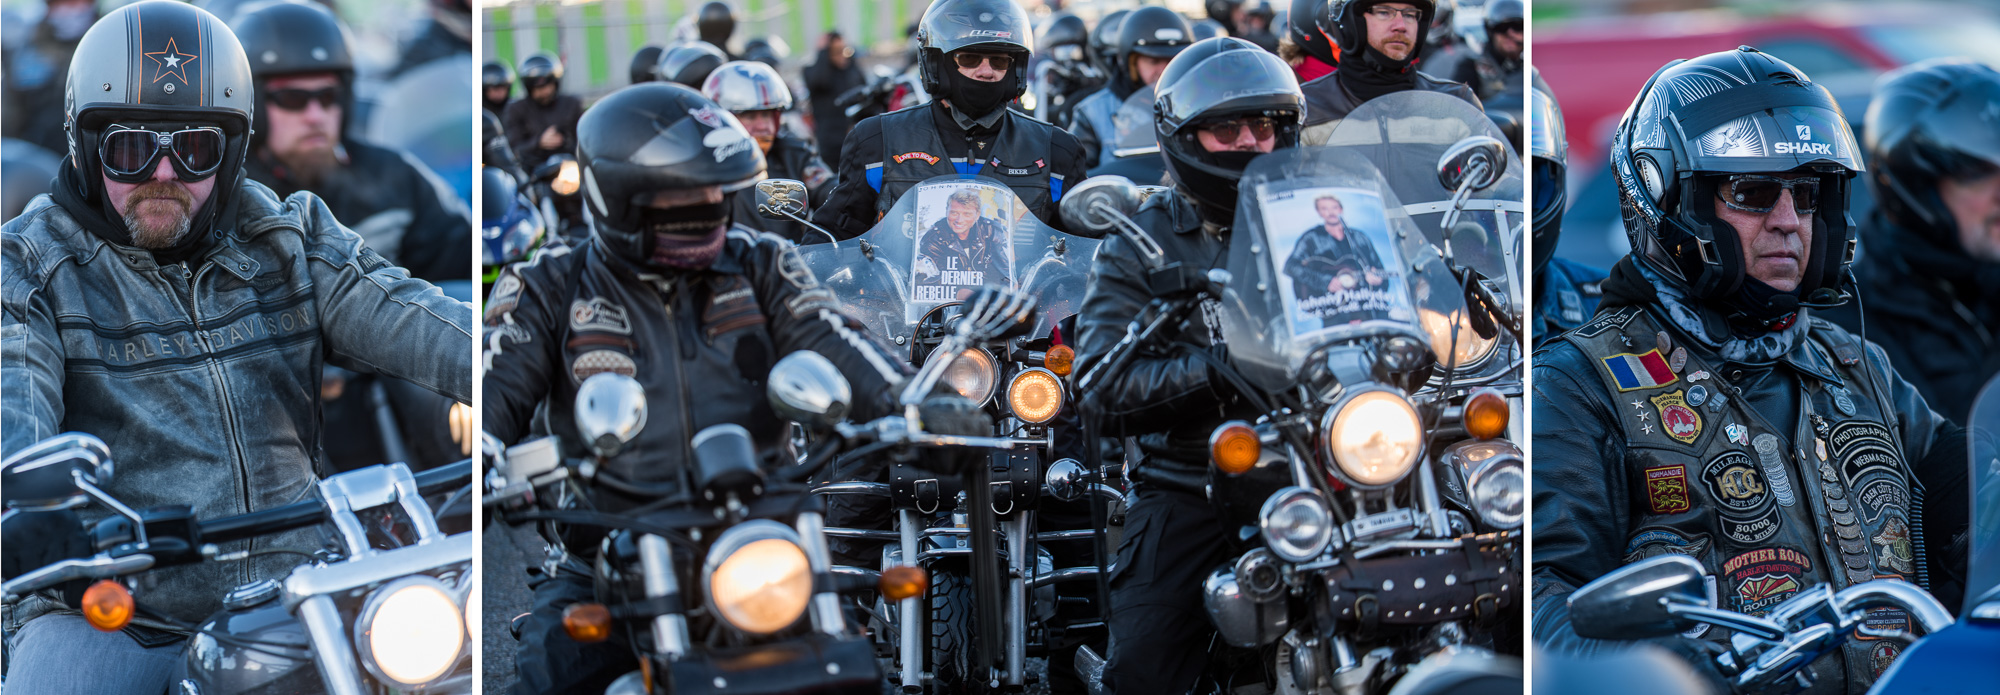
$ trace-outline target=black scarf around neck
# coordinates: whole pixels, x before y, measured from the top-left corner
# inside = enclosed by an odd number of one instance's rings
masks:
[[[1388,94],[1416,88],[1415,61],[1422,51],[1413,51],[1410,57],[1400,61],[1393,60],[1370,46],[1364,44],[1356,48],[1343,48],[1340,63],[1334,74],[1343,88],[1363,102]]]

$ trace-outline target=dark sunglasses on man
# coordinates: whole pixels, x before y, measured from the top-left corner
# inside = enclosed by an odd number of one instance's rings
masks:
[[[172,166],[182,181],[199,181],[215,174],[223,162],[227,141],[222,129],[212,126],[163,126],[157,124],[141,127],[114,124],[107,127],[100,137],[99,150],[100,167],[112,180],[124,183],[138,183],[151,179],[161,157],[171,155]]]
[[[288,111],[303,111],[312,101],[317,101],[323,109],[330,109],[338,105],[344,95],[341,89],[335,85],[314,90],[291,88],[284,88],[267,90],[266,99],[273,107]]]
[[[1730,209],[1757,214],[1768,214],[1776,207],[1783,191],[1791,189],[1795,213],[1802,215],[1813,214],[1819,205],[1821,179],[1815,176],[1787,177],[1783,178],[1756,174],[1740,174],[1718,177],[1717,195]]]
[[[989,54],[960,52],[953,54],[953,59],[961,69],[975,69],[983,62],[991,66],[994,70],[1004,72],[1010,69],[1013,57],[1003,54]]]
[[[1239,118],[1212,122],[1197,126],[1201,130],[1207,132],[1219,142],[1228,143],[1237,141],[1244,129],[1248,129],[1254,139],[1260,141],[1272,139],[1276,132],[1276,123],[1272,118],[1259,116]]]

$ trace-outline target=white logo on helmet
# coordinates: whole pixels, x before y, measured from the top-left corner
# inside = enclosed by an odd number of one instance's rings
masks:
[[[707,106],[702,106],[688,111],[689,115],[702,124],[712,128],[722,128],[723,124],[722,120],[715,110]]]
[[[324,61],[328,60],[328,51],[323,47],[314,47],[311,51],[312,58],[317,61]]]
[[[1176,28],[1161,28],[1156,30],[1154,38],[1157,40],[1166,40],[1177,41],[1182,40],[1186,37],[1181,30]]]
[[[1798,139],[1802,141],[1811,140],[1811,129],[1809,125],[1795,125]]]
[[[755,143],[744,132],[731,128],[718,128],[707,133],[703,139],[703,146],[712,148],[715,161],[719,163],[738,153],[748,150]]]

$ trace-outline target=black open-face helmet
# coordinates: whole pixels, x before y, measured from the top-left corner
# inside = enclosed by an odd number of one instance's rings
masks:
[[[518,79],[522,86],[525,96],[532,97],[532,92],[537,86],[545,84],[554,84],[560,94],[564,66],[559,57],[547,52],[537,52],[524,59],[518,71]]]
[[[1016,98],[1025,91],[1027,79],[1026,62],[1034,47],[1032,24],[1025,10],[1013,0],[939,0],[930,5],[920,21],[917,35],[920,57],[920,72],[925,90],[934,96],[950,94],[948,73],[956,70],[949,55],[964,49],[1011,54],[1014,59],[1006,78],[1014,85],[1010,99]]]
[[[1338,46],[1343,68],[1352,68],[1358,65],[1368,65],[1380,71],[1395,71],[1403,69],[1408,65],[1379,65],[1369,49],[1365,16],[1377,5],[1392,3],[1412,4],[1420,13],[1413,38],[1415,45],[1406,63],[1413,63],[1423,57],[1436,8],[1434,0],[1325,0],[1314,17],[1316,26]],[[1299,21],[1295,13],[1293,22]]]
[[[667,47],[660,55],[658,78],[663,81],[676,83],[699,90],[710,73],[730,59],[719,48],[705,41],[683,41]]]
[[[1115,74],[1115,68],[1118,38],[1123,19],[1132,11],[1121,9],[1102,16],[1090,32],[1088,48],[1092,60],[1107,74]]]
[[[1328,0],[1293,0],[1287,16],[1287,29],[1290,40],[1308,55],[1330,66],[1338,63],[1340,50],[1332,35],[1321,29],[1318,22],[1321,14],[1325,11]]]
[[[1534,198],[1532,208],[1533,272],[1538,276],[1554,256],[1560,237],[1561,223],[1567,201],[1566,181],[1567,165],[1567,135],[1560,105],[1537,70],[1531,67],[1531,88],[1528,94],[1527,107],[1532,115],[1527,147],[1531,162],[1531,173]]]
[[[639,84],[659,80],[659,60],[664,50],[661,46],[653,45],[646,45],[636,51],[628,69],[629,84]]]
[[[341,93],[338,105],[342,109],[344,130],[352,114],[354,65],[350,49],[351,41],[347,27],[325,6],[311,2],[280,0],[242,6],[230,23],[248,58],[260,95],[255,116],[251,147],[259,146],[268,133],[268,111],[274,104],[267,84],[272,78],[320,73],[332,74],[339,80]]]
[[[1788,63],[1748,46],[1669,63],[1648,80],[1620,121],[1611,152],[1626,228],[1635,253],[1664,273],[1684,281],[1698,300],[1733,298],[1746,278],[1744,254],[1734,229],[1714,214],[1720,174],[1812,174],[1820,177],[1820,196],[1805,273],[1797,292],[1803,306],[1837,304],[1853,251],[1854,227],[1847,210],[1850,179],[1863,169],[1859,148],[1845,118],[1828,90]]]
[[[1207,18],[1216,21],[1232,34],[1237,33],[1241,29],[1234,24],[1233,13],[1235,9],[1243,5],[1244,0],[1205,0],[1204,7]]]
[[[1233,223],[1238,181],[1244,168],[1259,152],[1208,152],[1198,141],[1197,130],[1211,123],[1246,116],[1266,116],[1276,121],[1276,149],[1298,145],[1300,124],[1305,116],[1305,99],[1292,69],[1276,56],[1242,39],[1220,37],[1195,43],[1173,59],[1157,82],[1155,108],[1156,133],[1169,173],[1180,190],[1195,201],[1203,220],[1226,226]]]
[[[1965,58],[1940,58],[1914,64],[1883,75],[1878,81],[1866,115],[1865,148],[1874,167],[1867,177],[1873,196],[1889,221],[1910,230],[1934,230],[1936,240],[1953,249],[1960,239],[1956,221],[1937,191],[1940,178],[1979,178],[2000,169],[2000,74],[1993,67]]]
[[[1046,51],[1058,46],[1071,45],[1086,45],[1089,40],[1089,32],[1083,19],[1067,11],[1054,13],[1045,23],[1037,36],[1037,44],[1039,49]]]
[[[497,61],[488,61],[482,65],[481,76],[482,87],[488,87],[505,86],[510,88],[510,96],[514,77],[513,70],[505,64]]]
[[[736,19],[732,9],[725,3],[712,1],[705,4],[700,8],[695,21],[698,34],[701,40],[719,47],[725,46],[732,35],[736,25]]]
[[[207,11],[174,0],[147,0],[115,9],[94,24],[79,41],[66,78],[65,125],[69,161],[78,170],[84,200],[95,205],[102,201],[102,149],[107,128],[139,126],[164,133],[215,127],[224,135],[221,149],[159,151],[184,176],[206,173],[217,181],[209,198],[191,221],[191,230],[204,231],[233,198],[240,183],[255,111],[255,90],[249,62],[234,33]]]
[[[765,178],[766,161],[758,145],[733,115],[692,89],[674,83],[648,83],[619,90],[599,101],[579,119],[577,151],[584,200],[594,234],[615,254],[640,264],[652,257],[656,236],[648,229],[649,201],[660,207],[718,206],[726,219],[730,196]]]
[[[1193,43],[1193,30],[1187,20],[1174,11],[1160,6],[1147,6],[1132,11],[1121,23],[1118,36],[1117,71],[1134,85],[1139,85],[1132,63],[1132,57],[1142,55],[1157,58],[1172,58]]]

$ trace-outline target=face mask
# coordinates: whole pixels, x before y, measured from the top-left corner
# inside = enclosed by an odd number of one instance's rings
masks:
[[[1011,67],[1008,73],[997,82],[982,82],[963,75],[956,67],[947,62],[947,84],[950,90],[949,98],[951,105],[974,119],[983,117],[1006,105],[1014,97],[1015,71],[1021,69],[1018,65]]]
[[[729,217],[728,201],[722,203],[661,209],[648,209],[640,212],[637,231],[644,237],[650,237],[652,241],[647,262],[656,267],[689,270],[706,268],[718,258],[724,245]]]

